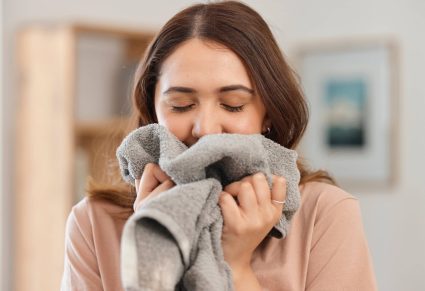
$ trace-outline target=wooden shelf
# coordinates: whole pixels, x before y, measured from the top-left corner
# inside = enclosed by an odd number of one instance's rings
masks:
[[[107,68],[117,68],[137,63],[154,35],[151,31],[137,31],[129,29],[77,24],[64,26],[29,26],[19,32],[17,50],[20,79],[20,90],[17,136],[14,220],[14,286],[16,291],[34,291],[55,290],[59,289],[63,268],[65,223],[73,204],[76,200],[76,180],[87,174],[96,177],[105,171],[105,161],[114,155],[115,149],[103,150],[105,146],[122,138],[128,121],[126,117],[116,117],[121,111],[118,103],[129,102],[129,100],[103,100],[104,92],[109,93],[109,88],[96,91],[91,86],[111,85],[96,77],[98,73],[102,73],[103,66],[98,67],[94,60],[102,62],[109,61],[107,53],[111,50],[100,47],[103,43],[119,44],[113,53],[123,53],[114,59],[115,63]],[[93,121],[87,122],[79,121],[80,116]],[[110,97],[126,95],[112,92]],[[96,55],[98,49],[106,54],[101,56]],[[85,111],[75,110],[80,105]],[[116,73],[112,72],[107,78],[112,78]],[[39,275],[42,269],[47,276]],[[85,70],[98,69],[95,73]],[[132,104],[126,104],[125,108],[130,108]],[[109,42],[104,38],[114,38]],[[104,110],[99,110],[104,104]]]
[[[124,131],[129,121],[129,118],[113,118],[108,120],[93,122],[77,122],[75,126],[75,132],[77,140],[81,140],[95,138],[106,138],[112,136],[110,135],[115,135],[124,134]]]

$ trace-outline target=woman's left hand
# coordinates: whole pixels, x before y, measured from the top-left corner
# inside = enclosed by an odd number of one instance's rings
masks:
[[[253,252],[281,217],[283,208],[283,204],[275,202],[272,200],[285,201],[286,197],[286,178],[273,175],[272,189],[271,192],[266,179],[263,173],[256,173],[241,180],[227,185],[221,193],[219,201],[223,216],[224,222],[222,236],[222,244],[225,260],[232,269],[234,274],[238,272],[243,273],[246,268],[250,268],[250,263]]]

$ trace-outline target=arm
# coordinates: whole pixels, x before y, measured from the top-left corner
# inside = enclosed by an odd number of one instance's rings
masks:
[[[306,290],[312,291],[317,290],[377,290],[373,269],[362,224],[360,208],[357,199],[349,198],[339,202],[320,217],[316,222],[313,233],[310,255],[308,266]]]
[[[93,238],[90,229],[89,219],[86,213],[81,213],[77,216],[73,208],[73,210],[69,216],[67,221],[65,243],[65,252],[64,271],[61,284],[61,291],[76,290],[103,290],[102,284],[93,245]]]

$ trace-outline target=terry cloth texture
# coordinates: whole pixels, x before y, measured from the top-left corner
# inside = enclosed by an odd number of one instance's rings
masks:
[[[298,186],[300,177],[296,164],[297,155],[295,151],[287,149],[260,134],[245,135],[241,134],[214,134],[204,136],[189,148],[164,127],[158,124],[151,124],[135,130],[127,136],[117,150],[121,173],[126,181],[134,185],[135,179],[141,177],[146,163],[156,163],[177,185],[145,201],[129,219],[124,228],[121,247],[121,269],[123,285],[126,290],[200,290],[204,291],[233,290],[232,275],[230,269],[224,260],[221,242],[223,219],[218,202],[219,194],[226,185],[258,172],[265,173],[270,189],[272,185],[272,174],[286,177],[287,184],[287,196],[281,219],[268,234],[283,239],[288,231],[290,220],[300,204],[300,195]]]

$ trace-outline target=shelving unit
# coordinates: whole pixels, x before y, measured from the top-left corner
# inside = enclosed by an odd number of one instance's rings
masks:
[[[83,196],[84,186],[87,174],[97,178],[105,164],[104,156],[96,155],[104,144],[110,142],[111,133],[116,131],[128,118],[130,107],[127,89],[130,85],[131,76],[137,63],[153,37],[155,33],[107,27],[87,25],[48,26],[37,25],[27,27],[18,34],[18,55],[20,86],[17,138],[15,187],[16,191],[14,207],[14,285],[16,291],[34,290],[32,291],[59,290],[63,267],[65,222],[73,204]]]

